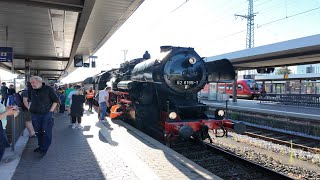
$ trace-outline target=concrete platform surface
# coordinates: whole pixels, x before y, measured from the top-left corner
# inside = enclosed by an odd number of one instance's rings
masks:
[[[312,107],[295,106],[289,105],[284,105],[273,103],[260,103],[260,101],[252,100],[246,100],[238,99],[237,102],[232,102],[231,98],[228,102],[228,107],[229,109],[240,110],[259,113],[264,113],[276,115],[292,117],[305,119],[309,119],[317,121],[320,121],[320,108]],[[209,105],[209,107],[220,108],[225,108],[226,106],[226,102],[217,101],[201,100],[202,103]]]

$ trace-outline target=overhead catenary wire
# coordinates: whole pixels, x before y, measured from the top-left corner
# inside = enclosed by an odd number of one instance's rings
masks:
[[[272,1],[273,0],[269,0],[265,1],[256,5],[254,5],[255,8],[268,2]],[[240,13],[241,12],[245,12],[249,9],[246,8],[244,9],[243,9],[239,11],[238,10],[236,14]],[[257,2],[259,1],[254,1],[254,3]]]
[[[266,26],[270,24],[275,23],[280,21],[285,20],[289,18],[290,18],[303,14],[314,11],[318,9],[320,9],[320,5],[319,7],[313,9],[309,9],[309,10],[298,13],[282,18],[268,22],[261,25],[257,25],[257,28],[263,28],[261,27]],[[225,36],[222,38],[227,38],[241,33],[246,31],[246,29],[240,31],[238,31]]]
[[[186,0],[186,1],[173,10],[169,13],[172,13],[180,8],[190,0]]]
[[[246,31],[248,29],[243,29],[243,30],[235,32],[236,33],[232,33],[223,37],[223,38],[227,38],[241,33]]]
[[[285,14],[287,15],[283,18],[278,19],[262,24],[257,26],[257,28],[261,29],[268,25],[291,18],[304,14],[315,11],[316,10],[320,9],[320,6],[318,7],[301,12],[287,16],[289,15]],[[220,39],[222,39],[228,38],[244,32],[247,30],[245,29],[238,31],[224,36]],[[291,5],[295,3],[289,3],[285,2],[284,4],[283,1],[280,5],[280,3],[276,5],[277,6],[280,7],[284,7],[285,5],[286,9],[289,4]],[[271,6],[274,8],[275,6]],[[266,8],[269,9],[271,8]],[[255,2],[257,2],[256,0]],[[219,39],[221,38],[217,38]]]
[[[260,27],[275,23],[280,21],[285,20],[289,18],[290,18],[303,14],[314,11],[318,9],[320,9],[320,6],[312,9],[311,9],[298,13],[291,15],[287,16],[286,14],[286,17],[278,19],[265,23],[261,25],[257,25],[257,28],[262,28]]]
[[[247,0],[246,0],[242,2],[237,4],[234,6],[229,7],[228,9],[229,11],[233,10],[246,3],[247,3]],[[224,10],[225,10],[225,9],[224,8]]]
[[[262,9],[258,9],[257,12],[259,12],[260,17],[262,15],[260,14],[264,14],[268,15],[269,11],[274,11],[276,9],[283,8],[283,7],[287,9],[289,8],[287,7],[291,7],[289,6],[297,3],[293,1],[288,2],[290,3],[287,2],[283,3],[284,2],[279,2],[274,5],[272,5],[268,7],[266,7]]]

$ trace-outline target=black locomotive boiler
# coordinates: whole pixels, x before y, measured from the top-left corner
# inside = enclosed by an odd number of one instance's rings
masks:
[[[192,137],[201,141],[209,137],[208,130],[224,129],[224,133],[229,127],[238,132],[243,132],[243,124],[235,124],[230,121],[223,118],[224,114],[222,110],[216,112],[214,117],[207,115],[208,106],[198,101],[197,93],[209,82],[215,82],[235,79],[235,73],[234,68],[227,58],[211,62],[205,62],[203,58],[198,55],[193,48],[161,46],[161,58],[155,59],[151,59],[147,52],[143,58],[134,59],[122,64],[119,69],[113,70],[107,72],[108,81],[113,79],[112,85],[113,90],[110,95],[110,99],[112,106],[110,116],[112,118],[123,118],[127,120],[131,120],[140,129],[158,138],[161,138],[169,144],[175,139],[179,137],[186,139]]]

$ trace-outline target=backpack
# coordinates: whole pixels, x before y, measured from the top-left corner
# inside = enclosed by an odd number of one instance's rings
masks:
[[[12,96],[14,96],[14,104],[19,107],[24,107],[23,99],[20,93],[18,93],[20,92],[16,93]]]

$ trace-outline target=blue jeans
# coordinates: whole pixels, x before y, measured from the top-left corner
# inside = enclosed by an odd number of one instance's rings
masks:
[[[5,150],[5,148],[9,147],[10,145],[8,142],[5,132],[2,126],[2,122],[0,120],[0,162],[4,154]]]
[[[52,129],[54,124],[53,113],[54,112],[49,112],[47,113],[42,115],[40,114],[32,114],[32,122],[36,135],[38,139],[38,144],[41,151],[47,151],[52,141]]]
[[[8,106],[13,106],[14,104],[14,96],[13,95],[9,95],[7,100],[8,102]]]
[[[100,120],[104,120],[104,119],[106,115],[107,107],[106,102],[101,102],[103,103],[99,103],[100,111],[101,109],[100,114]]]

